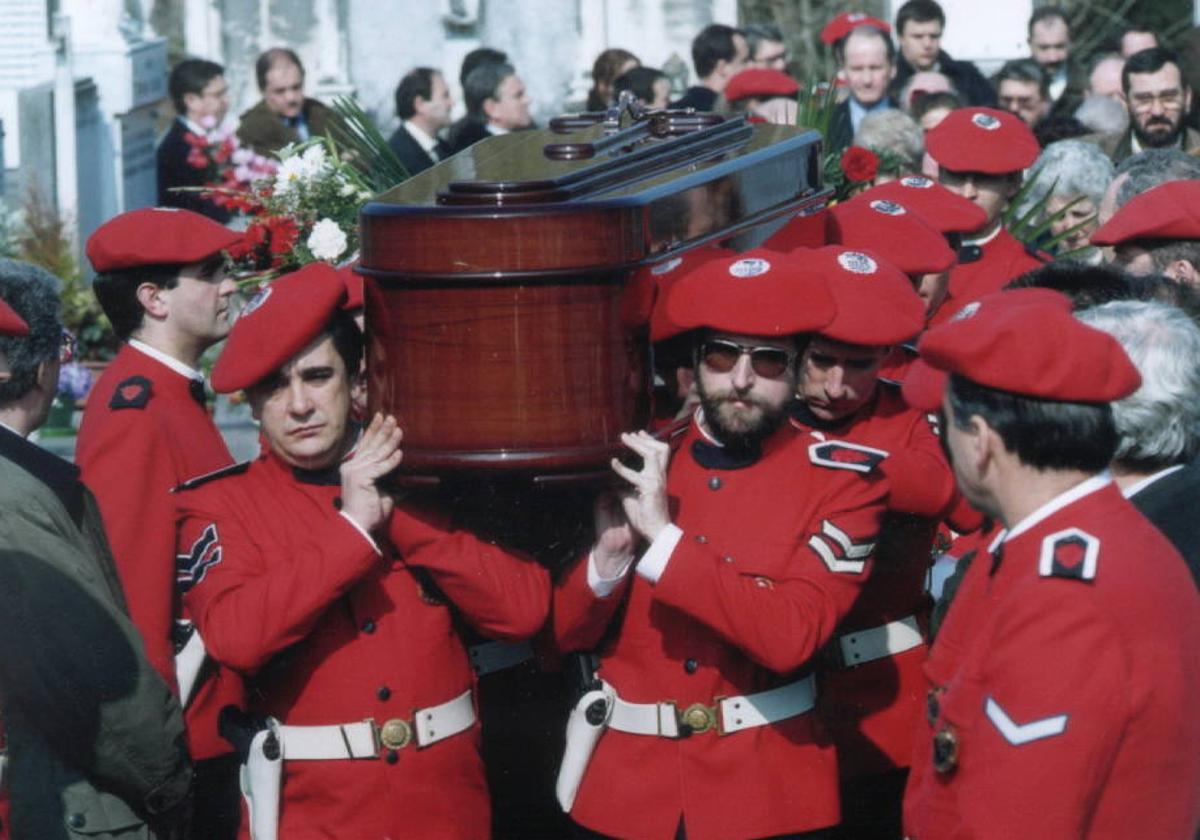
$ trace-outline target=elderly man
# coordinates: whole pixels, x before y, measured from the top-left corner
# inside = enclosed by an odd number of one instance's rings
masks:
[[[388,140],[389,145],[410,176],[418,174],[451,154],[449,147],[440,137],[440,133],[451,125],[451,110],[454,103],[443,75],[439,71],[426,67],[418,67],[408,72],[401,80],[395,92],[395,108],[401,124]]]
[[[859,596],[869,571],[886,489],[859,450],[792,427],[785,420],[796,389],[796,363],[807,333],[828,325],[835,313],[824,279],[838,274],[905,279],[865,255],[815,252],[805,261],[758,249],[705,260],[673,284],[666,298],[666,319],[678,331],[696,331],[695,365],[701,407],[679,429],[671,447],[640,432],[622,438],[643,462],[636,470],[614,459],[613,469],[632,486],[617,511],[601,509],[596,546],[556,587],[553,625],[556,641],[567,651],[600,647],[599,677],[604,685],[608,724],[585,767],[575,762],[577,791],[560,777],[560,799],[578,824],[603,835],[692,840],[815,832],[839,821],[836,759],[814,709],[814,657]]]
[[[1037,63],[1027,59],[1005,62],[994,78],[996,88],[998,107],[1018,116],[1032,129],[1050,114],[1051,103],[1045,74]]]
[[[1164,183],[1133,197],[1091,236],[1093,244],[1113,247],[1113,261],[1131,273],[1138,275],[1161,273],[1180,283],[1200,288],[1200,218],[1196,211],[1200,195],[1200,180],[1183,180]]]
[[[986,213],[986,224],[966,236],[960,249],[958,266],[951,272],[949,294],[933,321],[938,323],[949,318],[967,301],[1001,288],[1010,280],[1045,262],[1035,249],[1028,248],[1004,229],[1001,216],[1021,186],[1024,170],[1036,160],[1039,152],[1038,144],[1029,127],[1017,117],[1005,111],[982,108],[964,108],[953,112],[926,136],[927,152],[939,166],[939,180],[942,185],[977,204]]]
[[[1190,153],[1200,148],[1200,133],[1185,123],[1191,106],[1192,93],[1181,71],[1180,60],[1174,52],[1164,48],[1152,48],[1134,54],[1126,60],[1122,70],[1122,94],[1130,114],[1130,124],[1126,133],[1101,140],[1101,146],[1118,164],[1130,156],[1145,149],[1176,148]]]
[[[1200,328],[1179,308],[1157,302],[1116,301],[1079,312],[1081,321],[1109,333],[1120,342],[1142,375],[1142,385],[1137,392],[1113,404],[1114,419],[1120,439],[1111,470],[1124,495],[1168,537],[1189,565],[1194,579],[1200,582],[1200,520],[1195,516],[1194,504],[1200,492],[1200,471],[1196,459],[1200,452],[1200,364]]]
[[[533,124],[529,112],[530,101],[523,82],[512,65],[498,62],[483,62],[476,67],[467,75],[464,85],[464,98],[467,110],[467,115],[453,126],[448,142],[452,153],[456,153],[485,138],[528,128]]]
[[[229,465],[233,460],[207,409],[200,355],[228,334],[235,283],[226,275],[224,250],[239,240],[239,234],[187,210],[143,209],[123,214],[102,225],[89,239],[86,252],[97,274],[92,288],[124,346],[92,389],[79,432],[76,456],[84,481],[97,496],[133,620],[144,637],[147,655],[165,680],[178,687],[187,711],[189,746],[197,762],[196,783],[197,805],[194,838],[210,840],[234,836],[238,817],[237,764],[231,749],[217,734],[217,716],[223,705],[241,703],[240,679],[224,669],[202,669],[203,647],[180,612],[176,568],[176,505],[170,488],[193,476]]]
[[[1192,837],[1200,822],[1200,719],[1194,713],[1194,699],[1200,691],[1200,596],[1177,550],[1126,500],[1106,470],[1119,443],[1109,403],[1136,392],[1141,377],[1115,339],[1074,319],[1067,297],[1043,289],[1020,289],[974,299],[957,320],[929,331],[920,342],[923,364],[905,381],[904,396],[920,410],[941,410],[944,440],[961,492],[978,508],[1004,527],[970,566],[924,666],[930,689],[905,801],[905,833],[916,840],[950,837]]]
[[[995,104],[995,94],[991,86],[972,62],[953,60],[941,47],[941,40],[946,24],[944,11],[935,0],[908,0],[896,11],[895,28],[900,54],[897,59],[897,71],[894,89],[902,87],[913,74],[928,71],[936,71],[945,75],[969,105],[991,106]]]
[[[32,444],[27,438],[44,422],[55,397],[60,363],[68,359],[71,346],[59,320],[58,281],[40,268],[5,259],[0,264],[0,541],[0,708],[8,745],[6,779],[11,800],[10,832],[15,838],[104,837],[174,837],[186,819],[191,775],[180,706],[145,656],[139,633],[129,617],[95,500],[79,479],[78,469]]]
[[[693,108],[698,111],[712,111],[719,97],[730,80],[746,68],[749,55],[749,50],[746,38],[742,31],[722,24],[711,24],[703,29],[693,40],[691,50],[694,68],[699,84],[689,87],[678,101],[671,103],[671,108]]]
[[[849,90],[849,97],[834,109],[829,130],[829,149],[837,152],[850,144],[866,114],[895,107],[888,95],[888,90],[896,74],[895,49],[891,39],[885,32],[869,24],[856,27],[834,45],[835,58]]]
[[[362,435],[351,421],[351,388],[362,350],[360,333],[342,306],[346,288],[335,270],[317,262],[274,282],[250,302],[236,324],[212,375],[218,392],[244,390],[263,437],[263,451],[254,461],[187,483],[181,490],[180,572],[188,582],[185,598],[214,658],[247,676],[249,720],[225,729],[248,752],[252,833],[276,826],[279,836],[484,838],[489,834],[489,803],[480,756],[472,671],[460,633],[465,627],[506,641],[528,638],[543,624],[550,601],[546,570],[462,532],[445,529],[433,512],[395,501],[381,482],[401,462],[400,430],[393,418],[376,415]],[[262,784],[275,784],[275,799],[266,798]],[[266,719],[266,732],[250,723]]]
[[[748,51],[747,67],[785,72],[787,68],[787,51],[784,37],[780,29],[772,24],[750,24],[741,29],[747,41]]]
[[[258,103],[241,115],[237,135],[243,143],[263,155],[272,155],[287,145],[325,134],[337,121],[336,115],[321,102],[304,95],[305,71],[301,60],[293,50],[286,48],[273,48],[261,53],[255,64],[256,81],[263,98]]]

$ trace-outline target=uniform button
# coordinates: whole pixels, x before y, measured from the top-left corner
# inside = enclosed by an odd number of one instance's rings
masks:
[[[713,476],[708,479],[708,486],[711,490],[715,491],[720,489],[722,485],[722,481],[719,477]]]
[[[698,544],[706,544],[707,540],[706,536],[702,535],[696,535],[695,540]]]
[[[687,674],[694,674],[700,665],[696,659],[688,658],[684,664],[684,669]]]
[[[72,829],[82,829],[85,825],[86,821],[85,816],[81,813],[72,813],[68,819],[68,823]]]
[[[342,497],[338,496],[333,498],[332,503],[334,508],[339,511],[342,509],[343,503],[341,498]]]
[[[388,750],[385,756],[386,763],[393,764],[397,763],[399,757],[397,750]]]
[[[725,563],[729,563],[730,564],[734,562],[734,558],[731,556],[726,556],[722,558]]]
[[[376,624],[372,619],[368,619],[363,622],[361,630],[367,634],[373,634],[376,630]]]
[[[376,694],[380,701],[386,701],[390,699],[392,693],[389,687],[385,686],[378,687]]]

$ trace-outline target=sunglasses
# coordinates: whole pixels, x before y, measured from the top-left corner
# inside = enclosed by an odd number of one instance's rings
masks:
[[[716,373],[727,373],[735,367],[743,354],[749,354],[751,361],[751,367],[756,375],[765,378],[777,378],[784,374],[795,359],[795,353],[777,347],[757,346],[745,346],[725,339],[708,339],[701,346],[701,360],[706,367]]]

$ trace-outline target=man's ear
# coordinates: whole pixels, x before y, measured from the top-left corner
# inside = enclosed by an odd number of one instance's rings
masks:
[[[498,102],[495,98],[489,96],[483,100],[482,107],[484,113],[488,120],[492,120],[494,111],[497,106]]]
[[[165,295],[162,293],[166,291],[163,287],[147,282],[139,285],[136,290],[136,297],[145,312],[152,317],[160,320],[166,318],[169,312],[169,305]]]
[[[1180,283],[1195,288],[1200,288],[1200,273],[1190,261],[1185,259],[1178,259],[1171,262],[1163,271],[1164,275]]]
[[[977,474],[982,476],[993,463],[1000,452],[1005,450],[1004,444],[998,433],[980,415],[972,415],[968,422],[968,452]]]

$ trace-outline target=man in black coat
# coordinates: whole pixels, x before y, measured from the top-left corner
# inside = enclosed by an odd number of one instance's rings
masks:
[[[220,125],[229,107],[228,90],[221,65],[206,60],[186,59],[178,64],[171,73],[168,87],[177,115],[156,150],[158,205],[192,210],[224,224],[230,219],[230,212],[197,192],[175,192],[176,187],[202,187],[216,179],[215,167],[198,145],[211,138],[211,132]]]
[[[866,114],[895,108],[894,101],[888,94],[889,87],[896,75],[896,52],[890,36],[872,24],[864,24],[852,29],[848,35],[834,43],[833,48],[839,66],[846,80],[849,96],[834,109],[829,129],[828,146],[830,151],[839,152],[851,144]]]
[[[451,124],[450,114],[454,103],[443,75],[435,69],[419,67],[412,70],[403,77],[395,92],[396,113],[402,122],[389,139],[389,144],[410,176],[418,174],[449,155],[451,150],[440,138],[439,133]]]
[[[901,6],[897,13],[895,27],[900,54],[897,60],[897,71],[892,90],[897,93],[913,74],[920,71],[937,71],[946,76],[968,105],[993,107],[996,103],[995,92],[984,76],[971,61],[956,61],[940,48],[940,42],[945,26],[945,14],[936,0],[910,0]]]
[[[531,127],[530,100],[523,83],[512,65],[499,62],[485,62],[471,70],[464,83],[464,93],[467,115],[456,123],[450,131],[449,143],[452,153],[457,153],[485,138]]]
[[[711,24],[703,29],[694,39],[691,47],[694,68],[700,84],[688,88],[680,99],[670,104],[672,109],[693,108],[697,111],[713,111],[719,95],[723,92],[727,82],[747,67],[749,52],[748,43],[742,31],[725,25]]]

